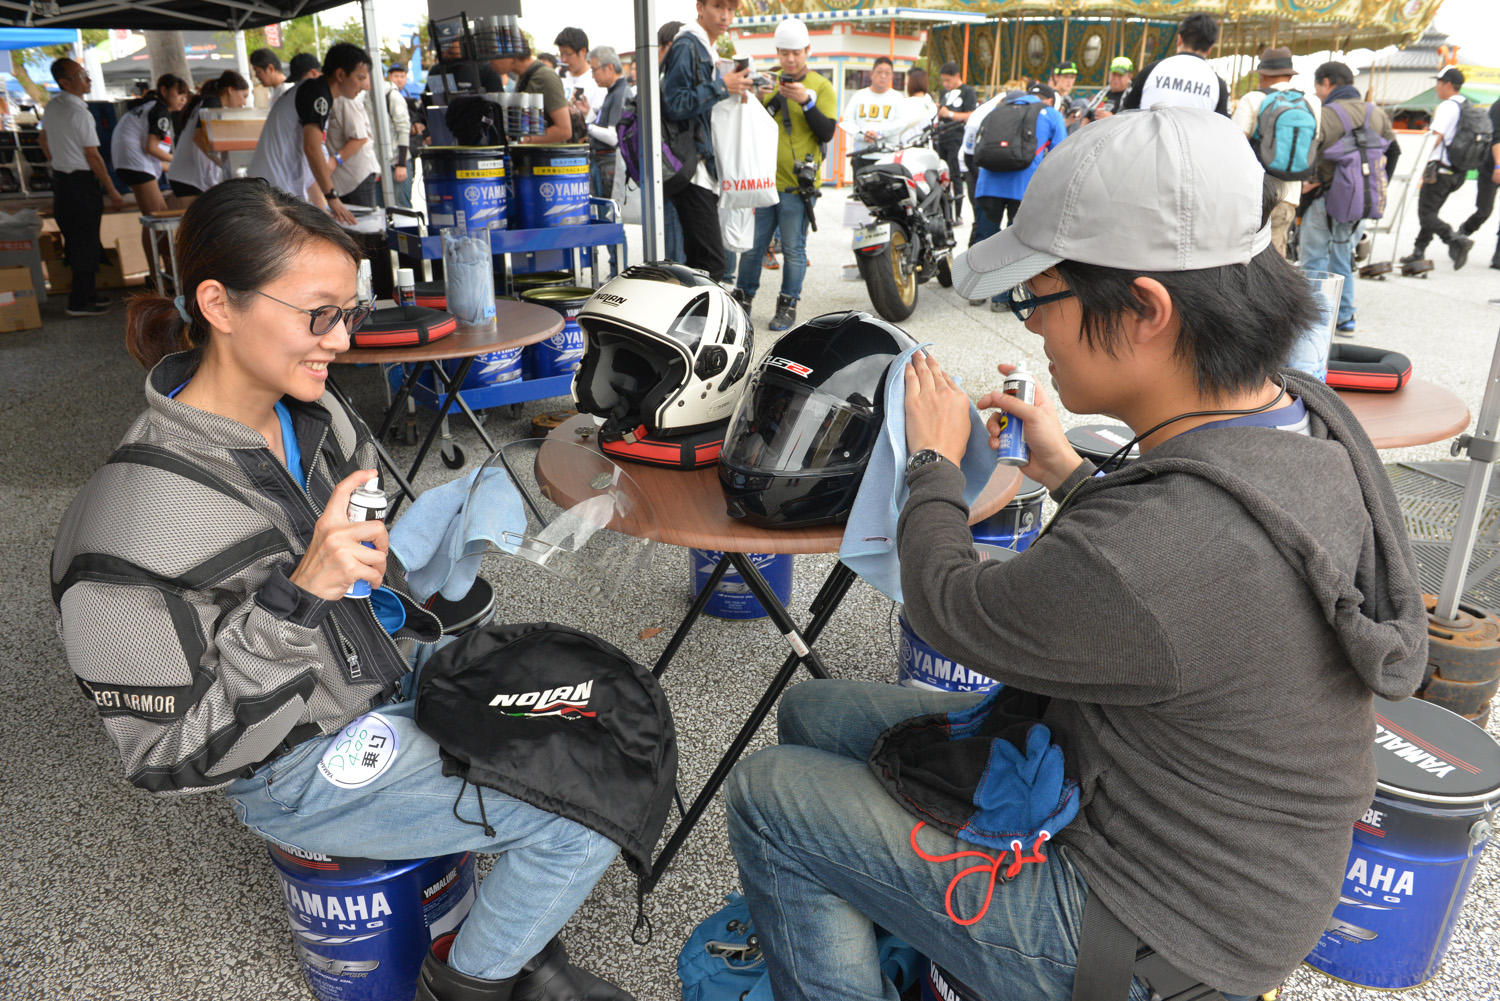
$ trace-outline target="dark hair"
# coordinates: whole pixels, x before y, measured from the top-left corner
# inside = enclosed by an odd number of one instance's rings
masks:
[[[587,34],[583,29],[574,27],[566,27],[555,38],[553,44],[560,47],[565,46],[577,52],[586,54],[589,49],[589,42]]]
[[[959,63],[954,61],[950,61],[943,64],[939,71],[940,75],[958,76],[961,72],[961,68]]]
[[[877,67],[883,64],[889,66],[894,70],[893,62],[891,58],[887,56],[879,56],[874,61],[872,65],[872,70]]]
[[[291,196],[255,177],[222,181],[197,198],[184,213],[176,238],[180,280],[178,286],[192,323],[184,323],[172,299],[152,291],[134,296],[128,304],[126,320],[126,347],[132,357],[148,369],[167,354],[206,344],[210,331],[197,306],[196,291],[204,280],[219,280],[230,290],[230,301],[239,309],[250,292],[280,277],[295,253],[317,240],[325,240],[357,262],[362,256],[357,244],[326,212]]]
[[[1353,86],[1354,76],[1350,67],[1343,62],[1331,61],[1318,66],[1314,73],[1314,82],[1321,82],[1326,81],[1334,87],[1343,86]]]
[[[277,71],[282,71],[282,63],[277,54],[270,48],[261,47],[249,54],[250,66],[263,69],[273,69]]]
[[[928,92],[928,75],[926,71],[920,68],[914,68],[908,71],[906,80],[907,84],[906,92],[908,96]]]
[[[156,91],[159,96],[169,89],[183,93],[190,92],[192,88],[190,83],[177,75],[170,73],[165,73],[158,78],[156,84]]]
[[[1283,366],[1299,333],[1319,317],[1311,291],[1301,271],[1286,261],[1274,247],[1267,247],[1246,264],[1177,272],[1143,272],[1065,261],[1056,265],[1058,273],[1077,297],[1082,311],[1082,338],[1090,347],[1114,355],[1121,336],[1120,319],[1127,311],[1140,316],[1145,309],[1132,284],[1139,277],[1155,279],[1167,290],[1181,323],[1174,356],[1192,366],[1198,391],[1211,399],[1258,387]],[[1280,182],[1263,186],[1262,226],[1280,198]]]
[[[658,48],[665,48],[670,45],[682,27],[684,22],[680,21],[669,21],[660,26],[657,33]]]
[[[365,50],[351,43],[337,43],[329,48],[322,63],[323,75],[331,78],[336,70],[343,70],[346,75],[353,75],[360,65],[373,66],[371,58]]]
[[[1209,51],[1217,43],[1220,33],[1219,21],[1207,13],[1196,13],[1186,16],[1179,26],[1178,35],[1191,51],[1203,53]]]
[[[555,54],[548,52],[536,53],[536,58],[550,67],[551,69],[556,70],[558,66],[558,59]]]
[[[218,99],[227,89],[250,90],[250,84],[235,70],[226,69],[217,77],[204,82],[198,92],[193,95],[181,113],[182,121],[187,122],[193,113],[206,98]]]
[[[61,85],[63,81],[66,64],[74,62],[70,57],[61,57],[52,61],[50,65],[50,72],[54,80],[57,84]]]
[[[322,67],[318,59],[313,53],[298,53],[293,55],[288,64],[287,75],[292,82],[299,82],[312,72]]]

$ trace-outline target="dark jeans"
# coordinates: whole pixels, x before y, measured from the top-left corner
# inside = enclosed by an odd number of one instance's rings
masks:
[[[671,199],[681,226],[684,257],[687,265],[704,271],[716,282],[722,280],[725,269],[725,258],[717,206],[717,195],[697,185],[689,184]]]
[[[962,138],[961,134],[951,142],[940,142],[936,147],[936,151],[948,166],[955,201],[955,214],[960,213],[964,195],[965,186],[961,160]]]
[[[373,208],[382,206],[382,194],[380,186],[381,179],[379,174],[371,174],[352,190],[346,193],[341,193],[340,200],[346,204]]]
[[[977,206],[989,219],[997,229],[1014,224],[1015,216],[1020,204],[1020,199],[1016,199],[987,196],[983,196],[976,199]]]
[[[96,274],[100,266],[102,251],[100,224],[104,210],[102,188],[90,170],[68,173],[53,173],[54,215],[63,237],[65,256],[73,276],[68,301],[69,308],[85,308],[96,299]]]
[[[1465,180],[1466,174],[1445,169],[1434,169],[1434,165],[1428,165],[1419,193],[1418,210],[1420,229],[1414,248],[1414,253],[1423,254],[1434,236],[1446,244],[1455,236],[1454,230],[1437,215],[1449,195],[1460,188]]]

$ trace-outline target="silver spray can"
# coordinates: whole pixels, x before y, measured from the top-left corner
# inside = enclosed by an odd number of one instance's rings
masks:
[[[387,496],[380,488],[378,473],[352,493],[348,509],[348,518],[352,522],[384,519],[389,503]],[[360,579],[353,582],[344,597],[368,598],[373,590],[367,581]],[[375,548],[371,542],[362,543],[371,548]]]
[[[1001,412],[999,416],[999,441],[997,451],[997,464],[1016,466],[1025,466],[1030,460],[1029,448],[1023,440],[1023,421],[1015,415]],[[1002,393],[1013,396],[1028,404],[1034,404],[1036,392],[1036,379],[1029,373],[1018,369],[1005,379],[1002,385]]]

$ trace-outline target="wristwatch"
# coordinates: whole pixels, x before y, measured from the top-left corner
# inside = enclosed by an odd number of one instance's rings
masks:
[[[906,476],[910,475],[917,470],[925,466],[945,459],[940,453],[933,449],[923,449],[910,456],[906,468]]]
[[[330,200],[330,201],[339,199],[336,189],[330,188],[325,194],[326,199]]]

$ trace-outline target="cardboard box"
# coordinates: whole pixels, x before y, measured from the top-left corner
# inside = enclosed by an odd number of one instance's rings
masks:
[[[67,293],[71,288],[72,274],[63,258],[62,240],[60,232],[43,232],[40,241],[41,260],[46,274],[47,286],[52,293]],[[127,275],[123,269],[119,249],[107,247],[103,250],[99,270],[96,275],[96,289],[123,288],[133,284],[140,284],[140,275]]]
[[[37,299],[30,269],[26,267],[0,267],[0,332],[5,332],[38,328],[42,326]]]
[[[16,213],[0,212],[0,267],[24,266],[31,269],[34,289],[40,301],[45,299],[45,276],[40,254],[39,237],[42,221],[33,209]]]

